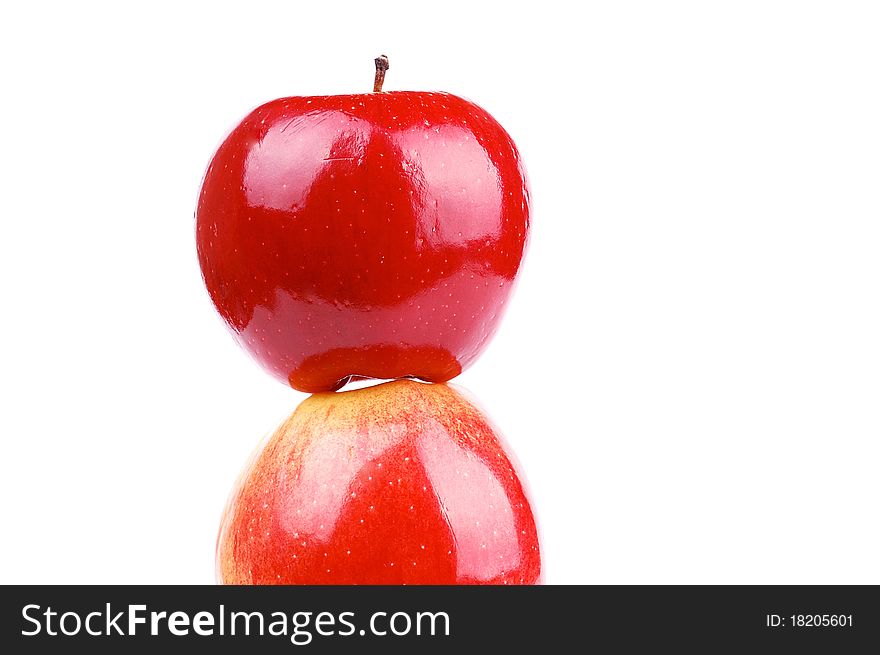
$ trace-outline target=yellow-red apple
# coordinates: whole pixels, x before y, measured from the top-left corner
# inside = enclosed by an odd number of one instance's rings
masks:
[[[228,502],[216,547],[218,580],[228,584],[533,584],[539,580],[541,566],[536,526],[524,486],[495,428],[475,406],[449,385],[400,380],[358,390],[316,394],[306,399],[276,431],[248,465]]]

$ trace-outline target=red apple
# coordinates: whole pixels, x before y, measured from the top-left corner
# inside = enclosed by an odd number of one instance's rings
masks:
[[[495,429],[475,407],[449,386],[401,380],[359,390],[316,394],[305,400],[252,460],[229,500],[218,539],[217,566],[219,582],[228,584],[534,584],[540,577],[540,557],[536,528],[525,489]]]
[[[231,132],[213,157],[204,180],[197,211],[197,244],[201,269],[212,300],[242,346],[267,370],[300,391],[333,391],[355,377],[385,378],[414,377],[436,382],[448,381],[477,358],[495,331],[521,264],[529,228],[529,194],[521,159],[510,136],[485,110],[453,94],[428,92],[376,92],[349,95],[281,98],[258,107]]]

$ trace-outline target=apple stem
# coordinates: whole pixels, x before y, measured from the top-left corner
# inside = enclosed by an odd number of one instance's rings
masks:
[[[373,92],[381,92],[385,77],[385,73],[389,68],[389,58],[383,54],[374,59],[376,69],[374,83]]]

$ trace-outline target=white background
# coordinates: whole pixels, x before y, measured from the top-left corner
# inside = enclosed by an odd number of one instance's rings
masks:
[[[534,201],[532,244],[513,303],[490,350],[457,381],[476,396],[510,441],[531,485],[548,583],[880,583],[880,28],[877,4],[866,2],[701,2],[513,3],[451,2],[263,3],[5,3],[0,17],[2,237],[0,241],[3,394],[0,403],[0,577],[4,583],[209,583],[214,581],[214,545],[221,511],[234,480],[253,447],[304,398],[265,375],[233,343],[203,290],[195,253],[193,213],[204,168],[225,133],[253,107],[275,96],[369,91],[374,57],[384,51],[392,59],[385,89],[444,90],[472,99],[493,113],[516,139],[530,172]]]

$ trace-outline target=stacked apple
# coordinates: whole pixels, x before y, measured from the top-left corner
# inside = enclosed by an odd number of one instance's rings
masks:
[[[297,390],[312,393],[274,434],[247,467],[228,502],[217,544],[217,567],[219,582],[254,584],[530,584],[538,581],[541,567],[535,523],[523,485],[497,431],[473,404],[446,384],[479,356],[493,335],[520,267],[529,232],[529,194],[520,157],[510,136],[484,109],[447,93],[381,91],[388,58],[378,57],[373,93],[276,99],[256,109],[234,129],[215,153],[204,179],[197,211],[198,254],[204,279],[214,304],[240,344],[270,373]],[[336,391],[362,377],[393,381],[351,391]]]

